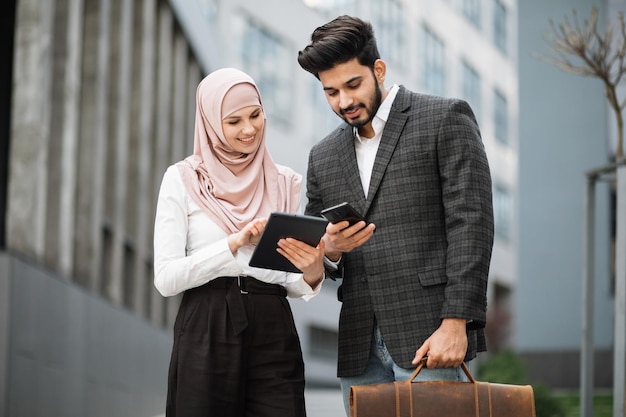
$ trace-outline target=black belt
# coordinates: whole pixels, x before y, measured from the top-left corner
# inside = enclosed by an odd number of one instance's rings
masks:
[[[243,276],[229,277],[219,277],[210,281],[208,286],[215,288],[229,289],[234,285],[239,288],[240,292],[243,294],[257,294],[287,296],[287,292],[283,286],[276,284],[272,284],[261,281],[253,277],[242,275]]]
[[[284,298],[287,294],[286,289],[282,285],[266,283],[249,276],[238,276],[236,277],[219,277],[209,282],[208,287],[215,288],[228,289],[226,299],[230,316],[235,334],[239,334],[247,328],[248,322],[246,311],[243,302],[243,295],[248,294],[276,295]]]

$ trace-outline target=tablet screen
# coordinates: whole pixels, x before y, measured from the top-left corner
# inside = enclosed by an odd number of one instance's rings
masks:
[[[300,214],[277,212],[272,212],[269,217],[265,228],[248,264],[253,267],[293,272],[301,272],[288,260],[276,251],[278,247],[277,242],[282,238],[291,237],[306,243],[312,246],[316,246],[325,232],[328,221],[321,217],[317,217]]]

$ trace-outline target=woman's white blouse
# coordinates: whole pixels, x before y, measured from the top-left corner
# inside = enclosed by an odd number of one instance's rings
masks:
[[[189,195],[182,181],[178,168],[172,165],[165,172],[160,189],[157,204],[154,234],[154,285],[163,296],[172,296],[192,288],[200,286],[218,277],[227,276],[249,275],[268,283],[278,284],[285,287],[289,297],[308,300],[318,294],[321,288],[321,283],[314,290],[304,281],[302,273],[290,273],[251,267],[248,264],[254,248],[251,244],[240,248],[234,256],[228,246],[226,233],[213,221],[202,210]]]

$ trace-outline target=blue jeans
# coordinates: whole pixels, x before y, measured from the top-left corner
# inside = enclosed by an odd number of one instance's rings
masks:
[[[351,386],[373,384],[408,380],[416,369],[408,369],[398,366],[393,360],[386,347],[381,334],[380,329],[376,325],[374,331],[369,359],[365,371],[361,375],[353,377],[344,377],[340,378],[343,400],[346,413],[349,417],[349,395]],[[453,368],[446,368],[428,369],[424,367],[418,374],[414,381],[434,381],[438,380],[461,381],[468,381],[467,377],[461,367]]]

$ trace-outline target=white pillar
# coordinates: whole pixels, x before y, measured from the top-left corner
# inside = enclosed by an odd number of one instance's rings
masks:
[[[616,241],[616,274],[615,297],[615,331],[614,354],[614,376],[613,399],[613,417],[626,417],[625,410],[626,372],[626,159],[617,168],[617,176]]]
[[[594,362],[593,318],[594,314],[594,258],[595,238],[595,185],[598,173],[588,173],[587,178],[584,208],[585,212],[584,221],[584,243],[582,297],[583,310],[582,321],[582,341],[580,363],[581,370],[580,375],[580,403],[581,417],[593,417]]]

